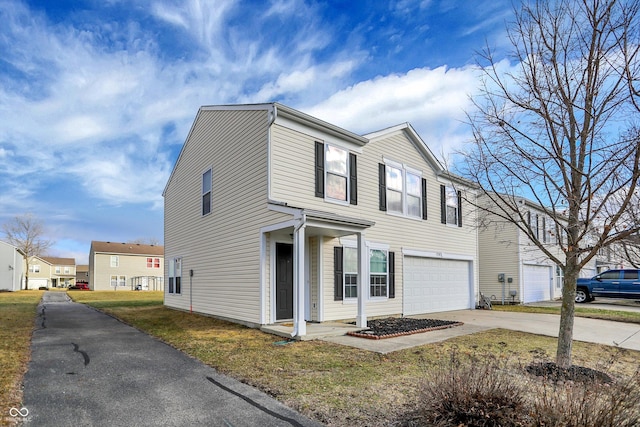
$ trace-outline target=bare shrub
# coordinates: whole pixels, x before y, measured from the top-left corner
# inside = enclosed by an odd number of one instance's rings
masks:
[[[640,425],[640,371],[630,377],[616,380],[611,383],[596,381],[586,383],[573,381],[559,382],[547,379],[540,380],[536,383],[532,381],[531,405],[535,426],[604,427],[628,427]]]
[[[419,390],[419,409],[414,415],[413,424],[441,426],[518,426],[527,425],[527,412],[522,382],[514,381],[513,370],[507,366],[507,360],[495,355],[484,355],[480,357],[473,355],[464,356],[454,349],[448,361],[428,370]]]
[[[407,426],[461,426],[494,427],[500,426],[553,427],[628,427],[640,425],[640,370],[629,376],[617,376],[593,369],[575,366],[563,371],[552,363],[535,363],[525,367],[500,354],[463,354],[455,348],[447,359],[425,369],[425,376],[418,389],[416,410],[396,425]]]

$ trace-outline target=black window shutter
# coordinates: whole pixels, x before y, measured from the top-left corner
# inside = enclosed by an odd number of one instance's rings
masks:
[[[324,198],[324,143],[320,142],[315,142],[315,196]]]
[[[447,223],[446,204],[446,187],[443,185],[440,186],[441,204],[441,221],[442,225]]]
[[[388,261],[389,267],[388,265],[389,275],[389,298],[395,298],[395,252],[388,252]]]
[[[350,181],[350,204],[357,205],[357,166],[356,155],[353,153],[349,153],[349,159]]]
[[[462,195],[461,191],[458,191],[457,193],[458,211],[458,219],[457,217],[458,223],[458,227],[462,227]]]
[[[343,300],[343,247],[334,247],[334,300],[339,301]]]
[[[427,220],[427,183],[426,179],[422,178],[422,218],[423,220]]]
[[[386,172],[384,164],[379,164],[379,208],[382,212],[387,210],[386,191]]]

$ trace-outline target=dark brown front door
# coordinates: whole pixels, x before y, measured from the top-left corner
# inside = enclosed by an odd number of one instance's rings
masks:
[[[293,245],[284,243],[276,243],[276,320],[290,319],[293,318]]]

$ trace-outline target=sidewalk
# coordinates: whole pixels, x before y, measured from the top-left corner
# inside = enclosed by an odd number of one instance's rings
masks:
[[[83,305],[70,302],[64,293],[47,292],[43,297],[32,342],[32,357],[24,382],[24,406],[30,414],[23,420],[26,426],[314,426],[321,425],[304,417],[256,389],[220,374],[213,369],[169,346],[111,317]]]
[[[464,325],[436,331],[379,340],[373,340],[348,336],[328,337],[323,340],[380,353],[387,353],[412,347],[441,341],[462,335],[470,334],[490,329],[501,328],[554,337],[558,336],[560,315],[508,312],[503,312],[491,310],[460,310],[440,313],[433,313],[415,317],[457,321],[465,323]],[[574,340],[614,346],[640,351],[640,325],[579,317],[574,318]]]

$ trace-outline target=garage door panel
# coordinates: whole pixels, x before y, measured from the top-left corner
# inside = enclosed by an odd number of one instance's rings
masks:
[[[403,313],[407,315],[471,308],[469,261],[416,257],[404,257],[404,272]]]
[[[541,301],[546,301],[551,299],[551,269],[549,266],[531,265],[524,265],[523,271],[524,279],[524,289],[523,302],[526,303]]]

